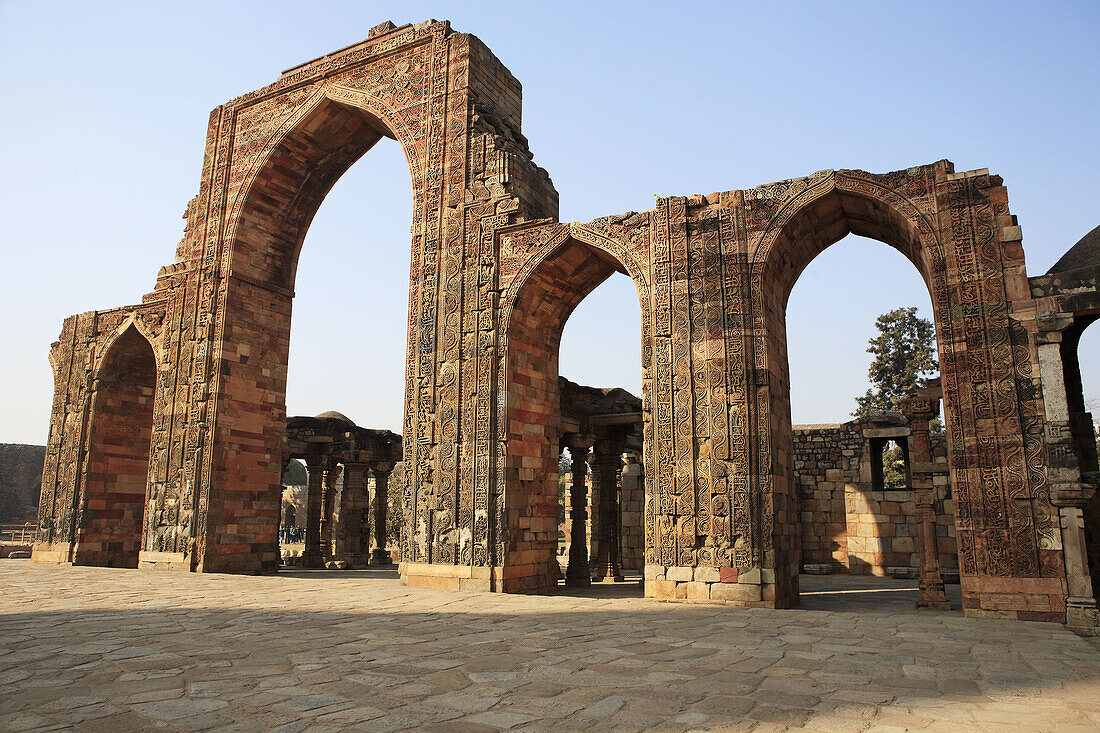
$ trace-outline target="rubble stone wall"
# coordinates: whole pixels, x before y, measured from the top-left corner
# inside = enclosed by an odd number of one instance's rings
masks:
[[[859,420],[841,424],[794,426],[794,462],[798,492],[803,571],[816,574],[832,572],[915,578],[919,576],[918,523],[913,490],[909,487],[875,490],[871,482],[870,459],[870,440],[863,435],[863,423]],[[947,471],[945,434],[931,434],[933,460],[942,466],[942,472],[934,474],[936,525],[941,571],[948,582],[959,582],[953,505]]]

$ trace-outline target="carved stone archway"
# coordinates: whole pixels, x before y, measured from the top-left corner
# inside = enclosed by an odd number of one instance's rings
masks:
[[[56,386],[42,493],[37,561],[71,562],[74,517],[87,466],[81,461],[95,426],[92,376],[105,355],[102,347],[128,317],[142,321],[158,361],[146,494],[157,511],[147,526],[140,565],[199,571],[260,572],[274,570],[285,409],[286,363],[294,273],[304,231],[332,182],[384,134],[399,140],[409,162],[414,192],[405,395],[402,577],[411,584],[505,590],[540,590],[539,553],[523,555],[522,538],[538,504],[513,499],[538,496],[539,470],[523,475],[515,460],[532,442],[512,429],[519,372],[525,299],[543,298],[560,319],[570,308],[543,296],[559,289],[568,304],[582,291],[575,274],[554,266],[570,259],[589,270],[585,283],[624,269],[637,284],[642,312],[646,593],[663,598],[784,607],[797,601],[797,525],[785,450],[790,442],[782,316],[790,286],[810,258],[849,231],[881,239],[905,252],[928,282],[938,329],[965,610],[969,614],[1064,620],[1068,595],[1066,555],[1051,494],[1044,399],[1052,384],[1037,355],[1038,313],[1064,312],[1053,297],[1032,297],[1020,237],[1001,179],[985,170],[957,173],[947,160],[879,175],[856,170],[829,171],[751,189],[658,199],[654,208],[567,226],[557,221],[557,193],[521,133],[520,84],[479,40],[433,21],[400,27],[382,23],[365,41],[285,71],[273,84],[219,106],[211,115],[199,192],[187,207],[187,228],[173,263],[161,269],[155,289],[133,306],[70,317],[50,355]]]

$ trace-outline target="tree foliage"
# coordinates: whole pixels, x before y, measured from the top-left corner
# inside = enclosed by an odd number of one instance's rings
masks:
[[[872,386],[863,396],[856,398],[857,408],[853,417],[862,417],[875,410],[897,410],[905,396],[938,374],[934,328],[929,321],[916,315],[917,307],[895,309],[878,317],[875,324],[879,334],[869,341],[868,353],[875,355],[867,374]]]
[[[898,489],[908,487],[908,478],[905,468],[903,451],[896,441],[892,441],[882,455],[884,487],[888,489]]]

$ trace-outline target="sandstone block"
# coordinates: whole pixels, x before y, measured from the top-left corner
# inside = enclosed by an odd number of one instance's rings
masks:
[[[687,582],[692,581],[694,576],[694,569],[690,567],[668,567],[665,573],[666,579],[670,581]]]
[[[720,582],[720,576],[719,569],[715,567],[696,567],[694,570],[694,580],[698,582],[709,583],[715,583]]]
[[[710,592],[710,600],[716,600],[734,602],[759,602],[761,598],[761,589],[759,585],[736,583],[721,583],[712,586]]]

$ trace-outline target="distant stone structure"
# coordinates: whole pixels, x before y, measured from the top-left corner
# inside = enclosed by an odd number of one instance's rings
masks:
[[[287,424],[283,466],[295,458],[304,461],[308,472],[308,483],[306,491],[305,546],[300,562],[304,568],[319,568],[336,562],[349,568],[392,564],[387,548],[388,477],[402,456],[402,437],[390,431],[362,428],[340,413],[330,410],[314,417],[290,417]],[[371,524],[368,515],[371,511],[373,515],[375,549],[370,549],[371,538],[365,529]],[[372,478],[375,488],[372,503],[367,480]]]
[[[1094,460],[1080,440],[1074,336],[1097,315],[1094,246],[1087,243],[1070,269],[1027,280],[1020,229],[1001,178],[984,169],[958,173],[947,160],[882,174],[836,169],[743,190],[658,198],[653,209],[570,224],[558,222],[558,194],[521,133],[521,85],[478,39],[432,20],[418,25],[381,24],[364,41],[287,70],[270,85],[215,108],[210,119],[198,195],[187,205],[185,235],[151,291],[136,304],[68,317],[50,355],[56,384],[39,513],[38,562],[105,562],[122,550],[138,565],[208,572],[261,572],[275,569],[291,309],[298,255],[311,219],[334,182],[384,135],[400,142],[409,163],[414,199],[405,395],[402,577],[407,584],[550,593],[557,584],[557,464],[562,437],[557,353],[563,326],[576,305],[615,271],[627,274],[636,286],[642,313],[642,462],[645,478],[645,593],[656,598],[784,607],[798,603],[802,530],[794,470],[785,320],[786,299],[807,263],[849,233],[879,240],[906,255],[928,285],[938,337],[947,446],[964,610],[973,615],[1098,624],[1088,556],[1095,548]],[[943,604],[932,503],[932,474],[917,474],[921,604]],[[909,452],[914,466],[932,463],[919,409]]]
[[[598,581],[623,580],[622,570],[642,571],[644,563],[644,534],[643,529],[644,477],[640,461],[643,424],[641,399],[620,388],[603,389],[581,386],[559,376],[560,431],[559,451],[569,450],[572,462],[570,490],[566,500],[569,556],[566,577],[567,586],[586,586],[594,579]],[[553,513],[557,514],[556,493]]]

